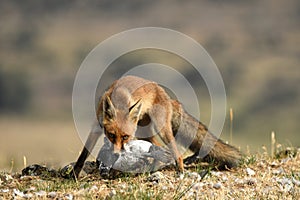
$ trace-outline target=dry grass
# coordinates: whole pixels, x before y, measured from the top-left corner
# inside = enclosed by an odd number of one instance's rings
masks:
[[[70,199],[77,198],[81,199],[85,198],[92,199],[104,198],[113,199],[300,199],[300,160],[299,149],[297,155],[293,157],[288,150],[285,154],[274,156],[268,155],[266,150],[259,154],[248,156],[241,167],[234,170],[222,172],[209,171],[202,180],[199,174],[203,172],[200,166],[187,170],[185,176],[180,177],[172,170],[167,170],[153,174],[143,174],[136,176],[127,176],[110,180],[90,175],[82,177],[77,181],[51,177],[43,178],[32,176],[23,176],[19,174],[23,166],[23,156],[27,157],[27,164],[39,163],[56,168],[76,159],[82,145],[77,135],[72,120],[56,121],[8,118],[0,119],[0,130],[6,130],[0,136],[0,199],[25,198],[37,199],[56,198]],[[272,153],[281,150],[279,145],[275,146],[276,141],[271,141]],[[15,160],[12,166],[10,160]]]
[[[265,153],[246,157],[241,167],[233,170],[219,172],[206,169],[198,166],[187,170],[183,176],[178,176],[174,170],[166,170],[149,174],[143,174],[135,176],[131,175],[126,175],[122,177],[111,180],[103,179],[96,175],[85,175],[76,181],[59,178],[49,177],[41,179],[35,176],[22,176],[18,174],[0,173],[0,199],[17,197],[38,199],[55,198],[62,198],[67,199],[80,198],[99,199],[97,198],[120,199],[300,199],[300,154],[299,149],[286,149],[278,154],[273,158]],[[208,172],[203,178],[199,175]]]
[[[6,134],[0,134],[0,199],[16,198],[30,198],[35,199],[58,198],[68,199],[77,198],[84,198],[95,199],[99,198],[120,199],[215,199],[300,199],[300,151],[296,155],[293,150],[289,150],[279,145],[272,144],[273,151],[278,155],[268,155],[269,149],[263,149],[262,153],[248,155],[240,168],[229,171],[216,172],[199,166],[188,169],[183,177],[178,176],[174,170],[166,170],[150,174],[141,174],[137,176],[129,175],[111,180],[103,179],[96,175],[84,175],[77,181],[47,176],[43,178],[35,176],[21,176],[20,172],[23,167],[23,156],[26,156],[27,165],[36,163],[44,164],[48,167],[57,169],[65,164],[74,161],[77,157],[82,145],[77,135],[71,120],[55,121],[8,118],[1,118],[0,123],[0,130],[6,130]],[[205,170],[209,173],[203,178],[200,176]],[[14,163],[11,167],[10,159],[14,159]]]
[[[27,164],[39,163],[57,167],[70,162],[76,159],[81,148],[82,144],[75,130],[74,123],[70,120],[52,120],[23,118],[5,117],[0,117],[0,128],[1,132],[0,137],[0,170],[10,171],[14,172],[19,171],[24,167],[23,162],[23,157],[27,157]]]

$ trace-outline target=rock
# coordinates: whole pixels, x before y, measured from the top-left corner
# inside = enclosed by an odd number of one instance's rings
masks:
[[[255,175],[255,171],[249,168],[246,168],[246,171],[249,176],[251,176]]]
[[[34,194],[38,197],[43,197],[47,195],[46,191],[40,190],[42,191],[35,192]]]
[[[163,190],[168,190],[169,188],[168,187],[163,185],[161,188]]]
[[[253,178],[250,178],[245,180],[245,184],[250,185],[255,185],[257,182],[257,180]]]
[[[193,190],[197,191],[201,189],[203,189],[201,188],[205,185],[201,182],[194,184],[192,188],[193,188]]]
[[[112,197],[116,195],[117,193],[115,189],[112,189],[109,194],[109,197]]]
[[[271,163],[270,162],[270,166],[272,167],[276,167],[280,164],[278,162],[274,161]]]
[[[51,193],[50,191],[47,195],[48,198],[55,198],[57,195],[57,193],[53,191]]]
[[[275,169],[271,172],[275,175],[278,175],[284,173],[284,169],[281,167],[277,169]]]
[[[68,200],[73,200],[73,195],[71,194],[66,194],[65,193],[64,198]]]
[[[201,179],[205,179],[204,178],[209,172],[209,170],[201,170],[199,173],[199,174],[201,178]]]
[[[225,175],[224,174],[221,178],[223,182],[224,182],[228,181],[228,177]]]
[[[88,190],[91,192],[96,192],[98,189],[99,188],[95,185],[94,185]]]
[[[199,173],[195,172],[187,172],[187,176],[190,178],[194,179],[196,181],[200,181],[201,179],[201,177]]]
[[[219,181],[218,183],[213,184],[213,188],[218,189],[219,189],[223,186],[222,185]]]
[[[59,171],[60,175],[64,178],[72,178],[74,176],[73,171],[74,163],[70,163],[72,164],[69,164],[64,167]]]
[[[292,180],[293,184],[297,186],[300,186],[300,181],[295,179],[293,176]]]
[[[213,171],[212,170],[211,175],[218,177],[220,177],[224,174],[222,172],[218,171]]]
[[[279,183],[279,187],[281,191],[288,192],[293,189],[293,183],[291,179],[285,177],[283,178],[278,178],[275,180]]]
[[[2,189],[1,188],[0,193],[6,193],[10,191],[9,189]]]
[[[159,182],[163,179],[165,178],[163,174],[164,173],[157,171],[159,172],[156,172],[150,175],[147,179],[149,181],[158,183]]]
[[[13,192],[14,196],[19,197],[25,198],[23,197],[25,196],[24,193],[17,189],[13,189]]]
[[[36,187],[32,186],[24,191],[28,192],[32,192],[36,190]]]
[[[47,167],[36,164],[34,164],[29,166],[28,166],[22,170],[22,176],[35,176],[52,177],[57,177],[58,175],[58,174],[55,170],[47,168]]]
[[[84,163],[83,170],[86,174],[91,174],[98,173],[98,166],[97,162],[91,161],[87,161]]]
[[[183,180],[185,176],[185,174],[180,172],[178,175],[179,177],[178,178],[179,180]]]
[[[27,194],[24,194],[23,198],[28,199],[29,199],[33,198],[33,194],[29,193],[25,193]]]
[[[277,181],[279,183],[282,185],[287,185],[287,184],[291,185],[292,184],[292,180],[288,178],[278,178]]]

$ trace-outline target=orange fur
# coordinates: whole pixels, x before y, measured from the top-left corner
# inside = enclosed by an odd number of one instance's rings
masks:
[[[172,153],[176,162],[179,171],[184,171],[183,159],[177,147],[176,141],[179,143],[189,140],[191,145],[188,148],[194,152],[194,155],[188,158],[187,162],[192,161],[196,158],[201,148],[205,150],[207,145],[212,145],[216,142],[214,148],[208,152],[205,158],[211,158],[221,163],[221,166],[233,167],[237,165],[240,155],[239,151],[233,147],[224,143],[212,135],[203,124],[199,122],[187,113],[184,110],[179,102],[171,99],[164,89],[154,82],[133,76],[126,76],[114,82],[108,90],[104,94],[99,102],[97,110],[97,116],[101,129],[94,128],[91,132],[84,148],[74,167],[75,175],[78,176],[83,164],[89,153],[93,149],[95,141],[103,132],[114,145],[114,151],[119,151],[123,148],[123,144],[134,138],[147,140],[156,145],[161,145],[160,141],[158,141],[156,135],[168,146]],[[175,140],[176,134],[180,135],[179,140]],[[203,144],[205,137],[207,140],[208,144]],[[94,126],[99,126],[96,122]]]

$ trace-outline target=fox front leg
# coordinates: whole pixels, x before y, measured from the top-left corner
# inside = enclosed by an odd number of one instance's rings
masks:
[[[99,138],[103,133],[103,129],[100,127],[98,123],[95,123],[91,131],[80,155],[75,165],[74,166],[74,174],[77,179],[84,165],[85,161],[90,154],[93,149]]]

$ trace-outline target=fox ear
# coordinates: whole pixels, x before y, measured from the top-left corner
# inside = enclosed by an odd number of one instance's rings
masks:
[[[103,103],[103,112],[104,120],[111,121],[113,121],[115,119],[116,115],[115,109],[109,96],[107,95],[105,95]]]
[[[129,108],[129,116],[132,121],[136,123],[138,122],[139,116],[141,112],[142,104],[141,99],[139,100],[133,105]]]

